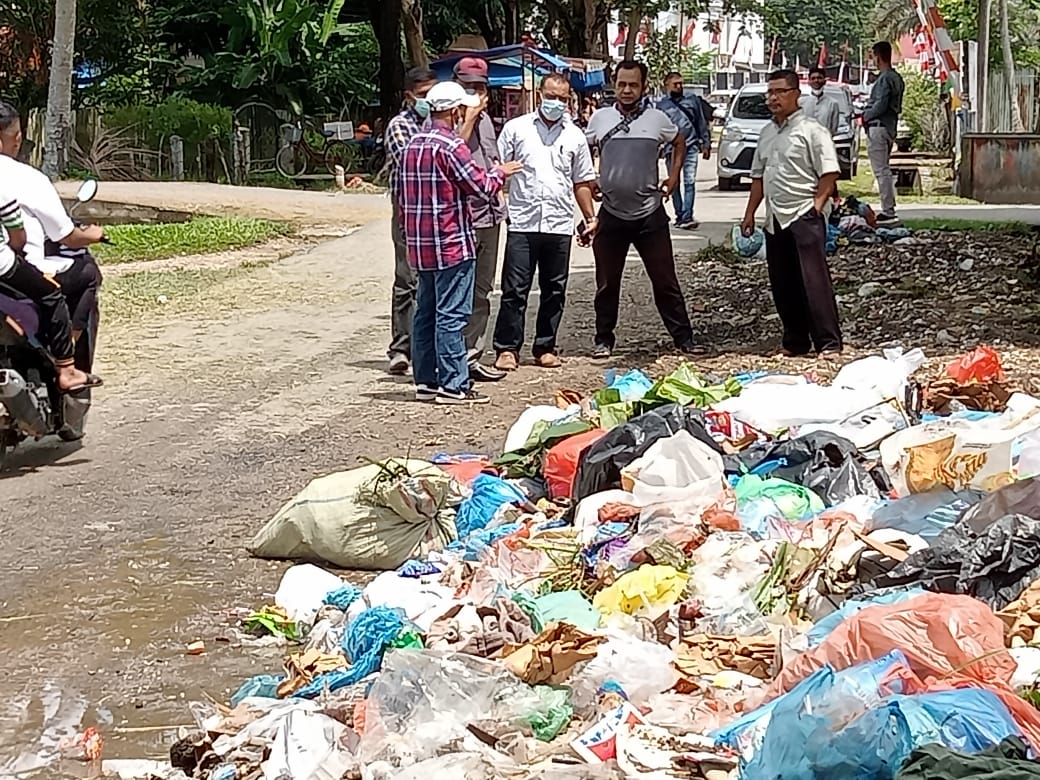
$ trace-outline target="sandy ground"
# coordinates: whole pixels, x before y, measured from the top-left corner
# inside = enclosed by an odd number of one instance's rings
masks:
[[[194,185],[105,183],[102,197],[222,213],[291,218],[303,224],[362,225],[354,234],[333,240],[301,239],[299,245],[247,251],[207,262],[231,266],[262,256],[266,261],[201,291],[188,307],[156,308],[103,329],[99,366],[109,382],[97,398],[82,446],[43,441],[15,452],[0,478],[3,543],[0,547],[0,628],[5,636],[4,695],[0,701],[0,777],[30,767],[52,753],[57,738],[77,725],[102,725],[108,757],[164,755],[178,725],[189,722],[187,702],[206,693],[222,701],[251,673],[278,671],[280,652],[240,647],[228,640],[229,609],[260,605],[276,585],[286,564],[250,559],[243,548],[260,525],[314,476],[392,454],[497,450],[507,427],[526,404],[544,402],[561,386],[585,391],[600,385],[605,367],[580,357],[591,341],[592,261],[590,252],[576,249],[561,343],[567,366],[553,373],[525,366],[507,381],[489,388],[493,404],[476,410],[445,409],[413,403],[408,384],[384,375],[392,259],[385,199],[361,195],[337,195]],[[724,266],[694,266],[693,252],[724,238],[743,207],[745,194],[702,192],[697,214],[706,224],[698,234],[675,233],[689,303],[707,337],[731,338],[735,315],[712,300],[729,283]],[[642,269],[633,261],[627,273],[616,367],[650,366],[669,350]],[[765,340],[707,360],[704,366],[764,365],[762,354],[775,349],[775,318],[760,274],[741,278],[728,304],[756,326]],[[184,647],[196,638],[206,642],[207,654],[188,657]],[[194,262],[183,258],[154,268],[175,269]]]

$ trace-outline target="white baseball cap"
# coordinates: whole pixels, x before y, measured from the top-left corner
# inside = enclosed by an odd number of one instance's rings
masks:
[[[426,95],[426,99],[430,106],[432,112],[446,112],[461,106],[474,107],[480,104],[480,97],[475,94],[468,93],[462,85],[453,81],[441,81],[434,85]]]

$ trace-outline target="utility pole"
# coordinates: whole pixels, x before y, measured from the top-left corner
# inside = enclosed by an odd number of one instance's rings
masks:
[[[72,138],[71,97],[77,11],[76,0],[55,0],[55,22],[52,43],[47,108],[45,120],[45,144],[42,170],[54,181],[67,169],[69,150]]]
[[[979,0],[978,15],[977,81],[976,126],[978,132],[989,132],[988,110],[989,102],[988,96],[991,6],[991,0]]]

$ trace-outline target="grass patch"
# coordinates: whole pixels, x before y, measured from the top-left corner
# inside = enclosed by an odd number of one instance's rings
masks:
[[[239,217],[199,217],[183,223],[172,223],[111,226],[106,231],[113,243],[96,245],[91,249],[100,263],[109,264],[155,260],[187,255],[208,254],[251,246],[291,233],[291,228],[283,223],[268,220]]]
[[[1007,222],[950,218],[920,218],[918,219],[902,219],[901,221],[904,226],[912,230],[916,230],[951,232],[956,231],[991,232],[1003,232],[1024,235],[1030,233],[1031,227],[1023,222],[1011,221]]]
[[[877,203],[877,194],[874,188],[874,178],[868,160],[860,158],[857,176],[847,181],[839,180],[838,189],[842,197],[852,196],[870,203]],[[961,205],[978,203],[973,200],[953,195],[916,195],[898,194],[897,199],[899,203],[924,203],[940,205]]]
[[[248,265],[220,268],[180,269],[165,271],[144,271],[121,275],[106,281],[100,298],[103,321],[133,320],[158,309],[168,309],[176,313],[190,308],[197,298],[218,285],[247,274],[263,265],[261,262]]]

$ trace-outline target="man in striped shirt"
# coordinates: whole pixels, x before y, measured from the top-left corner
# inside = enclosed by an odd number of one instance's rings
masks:
[[[6,290],[16,296],[30,299],[37,307],[41,320],[41,333],[46,341],[55,364],[59,389],[66,393],[102,385],[102,379],[77,369],[74,364],[70,316],[60,285],[52,278],[43,274],[23,258],[20,253],[25,244],[25,233],[21,210],[17,200],[0,190],[0,224],[3,230],[3,240],[0,244],[0,291]],[[7,186],[7,181],[0,181],[0,187]]]
[[[405,105],[399,113],[388,122],[385,136],[392,210],[391,232],[395,253],[395,262],[391,314],[391,341],[388,351],[388,374],[405,375],[410,368],[411,332],[415,303],[417,282],[415,272],[408,263],[398,192],[399,169],[405,149],[412,138],[420,132],[430,113],[426,95],[438,80],[436,74],[428,68],[413,68],[405,76]]]
[[[403,154],[398,183],[409,264],[417,270],[418,286],[412,333],[412,361],[417,400],[449,404],[487,403],[488,398],[473,391],[463,332],[472,313],[477,250],[471,203],[486,203],[498,197],[506,177],[523,168],[521,163],[506,163],[487,170],[476,164],[466,142],[455,132],[463,109],[477,105],[480,100],[455,82],[442,82],[434,86],[427,95],[432,119],[430,128],[414,137]]]

